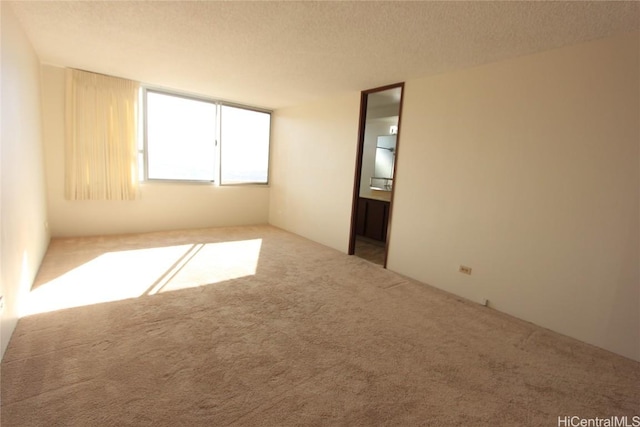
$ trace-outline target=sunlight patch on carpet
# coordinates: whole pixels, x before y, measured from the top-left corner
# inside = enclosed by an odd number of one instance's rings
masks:
[[[218,283],[256,274],[262,242],[262,239],[212,243],[201,243],[111,252],[107,252],[31,290],[21,311],[22,316],[93,304],[139,297],[148,295]]]

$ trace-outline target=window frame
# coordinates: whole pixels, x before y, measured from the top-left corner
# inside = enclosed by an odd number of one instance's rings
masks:
[[[137,153],[142,155],[143,174],[139,174],[142,178],[142,183],[171,183],[222,186],[226,187],[243,186],[270,186],[271,155],[272,110],[230,102],[193,94],[189,94],[177,91],[145,85],[141,85],[141,109],[140,113],[142,125],[141,135],[142,144]],[[214,123],[215,129],[214,156],[212,160],[214,169],[214,180],[204,180],[161,178],[149,178],[148,173],[149,169],[148,146],[148,103],[147,96],[148,92],[214,104],[216,111]],[[268,139],[267,172],[266,182],[243,182],[223,184],[221,178],[222,162],[223,162],[221,150],[222,145],[221,136],[221,106],[237,108],[262,113],[269,114],[269,132]]]

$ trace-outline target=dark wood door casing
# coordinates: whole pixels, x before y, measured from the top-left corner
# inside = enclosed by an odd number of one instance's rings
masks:
[[[367,106],[368,95],[373,93],[395,88],[401,88],[399,111],[398,128],[396,148],[396,163],[397,161],[401,127],[405,84],[402,82],[363,91],[361,93],[360,113],[359,122],[358,141],[352,201],[352,209],[348,252],[349,256],[355,254],[355,243],[357,231],[364,221],[360,216],[359,207],[362,160],[364,145],[364,138],[366,122]],[[385,214],[384,213],[385,222],[383,230],[383,242],[385,242],[385,254],[383,267],[386,268],[387,260],[389,225],[391,220],[393,200],[395,191],[391,190],[391,201],[387,202]],[[393,178],[395,182],[396,169],[394,169]]]

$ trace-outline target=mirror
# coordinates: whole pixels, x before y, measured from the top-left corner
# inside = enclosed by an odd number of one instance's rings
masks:
[[[391,191],[395,161],[396,135],[391,135],[382,135],[377,137],[376,149],[374,167],[374,176],[370,178],[370,188],[376,190]]]

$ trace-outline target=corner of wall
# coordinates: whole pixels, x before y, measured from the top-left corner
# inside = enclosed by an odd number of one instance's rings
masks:
[[[0,322],[1,334],[0,351],[3,356],[20,315],[20,305],[24,303],[49,243],[43,156],[40,66],[37,55],[9,5],[3,2],[1,6],[1,92],[1,113],[2,127],[0,167],[2,171],[0,224],[1,234],[1,291],[5,303]]]
[[[344,252],[348,248],[358,130],[360,94],[355,92],[276,111],[273,118],[272,175],[269,223],[276,226]]]

